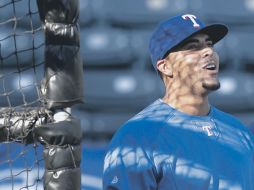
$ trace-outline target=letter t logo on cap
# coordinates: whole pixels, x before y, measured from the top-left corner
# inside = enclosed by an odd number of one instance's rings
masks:
[[[187,14],[186,15],[182,15],[182,18],[185,20],[190,19],[193,24],[194,29],[195,28],[199,28],[200,26],[196,21],[195,19],[197,19],[195,15]]]

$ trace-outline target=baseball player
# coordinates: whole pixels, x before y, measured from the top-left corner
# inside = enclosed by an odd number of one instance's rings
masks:
[[[151,36],[149,48],[153,66],[163,80],[165,87],[165,95],[151,104],[123,125],[116,133],[111,142],[104,161],[103,186],[105,190],[221,190],[254,190],[254,138],[248,129],[237,119],[230,115],[219,110],[210,104],[208,100],[208,94],[220,88],[220,83],[218,79],[219,63],[218,55],[214,50],[213,45],[223,38],[228,32],[227,26],[220,24],[206,25],[194,15],[187,14],[177,16],[160,23]]]

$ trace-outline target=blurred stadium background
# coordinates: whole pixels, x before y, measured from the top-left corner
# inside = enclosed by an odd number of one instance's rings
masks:
[[[108,142],[114,132],[127,120],[163,94],[163,88],[162,83],[152,68],[147,48],[149,37],[154,27],[162,20],[178,14],[190,13],[199,16],[207,23],[221,22],[227,24],[230,30],[228,36],[215,47],[218,51],[221,60],[220,73],[221,89],[210,96],[211,103],[221,109],[237,116],[249,127],[254,123],[254,55],[253,49],[254,45],[254,0],[137,0],[80,0],[80,19],[81,53],[84,63],[84,85],[85,103],[75,106],[72,113],[81,119],[84,138],[84,146],[82,166],[84,173],[82,181],[85,190],[100,189],[103,156]],[[26,14],[27,0],[19,2],[21,8],[17,10],[18,14]],[[21,46],[25,46],[31,42],[29,36],[24,37],[17,43]],[[38,50],[34,59],[43,59],[43,47],[38,46]],[[12,51],[10,44],[0,44],[1,52]],[[25,52],[22,56],[22,61],[27,62],[31,60],[33,56]],[[31,76],[28,71],[21,82],[27,83]],[[0,39],[4,32],[9,32],[8,26],[1,28]],[[0,20],[9,14],[7,10],[0,13]],[[38,32],[38,44],[42,43],[43,35]],[[9,85],[15,85],[19,81],[12,81]],[[40,26],[40,20],[34,21]],[[20,100],[16,98],[17,104]],[[25,93],[29,93],[29,88]],[[31,93],[31,98],[35,95]]]
[[[229,35],[215,47],[218,51],[221,61],[220,73],[221,89],[210,96],[211,103],[225,111],[229,112],[239,117],[246,125],[250,125],[254,120],[253,116],[254,108],[254,54],[253,50],[254,38],[254,0],[212,0],[133,0],[81,0],[80,4],[81,50],[84,62],[85,100],[85,104],[75,108],[75,113],[82,119],[84,135],[89,137],[93,136],[97,138],[102,137],[110,137],[121,124],[155,99],[163,94],[163,90],[161,82],[151,66],[147,48],[149,37],[152,30],[159,21],[177,14],[190,13],[194,14],[202,18],[205,22],[210,23],[221,22],[227,24],[230,30]]]

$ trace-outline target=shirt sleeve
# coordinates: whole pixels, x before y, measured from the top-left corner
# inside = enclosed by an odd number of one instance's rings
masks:
[[[116,140],[111,143],[111,147],[108,151],[105,157],[104,163],[103,180],[103,190],[142,190],[146,189],[153,190],[157,189],[156,177],[155,172],[154,165],[151,160],[146,149],[141,146],[143,145],[136,143],[135,139],[127,138],[117,138],[120,140]]]

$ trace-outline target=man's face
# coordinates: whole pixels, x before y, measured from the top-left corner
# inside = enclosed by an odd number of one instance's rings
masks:
[[[169,64],[172,64],[173,78],[174,82],[178,82],[179,86],[184,85],[184,86],[193,90],[193,93],[206,93],[210,91],[217,90],[220,86],[218,78],[219,61],[218,54],[214,51],[213,47],[213,43],[207,34],[197,34],[187,40],[187,41],[170,53],[166,59],[169,60]]]

